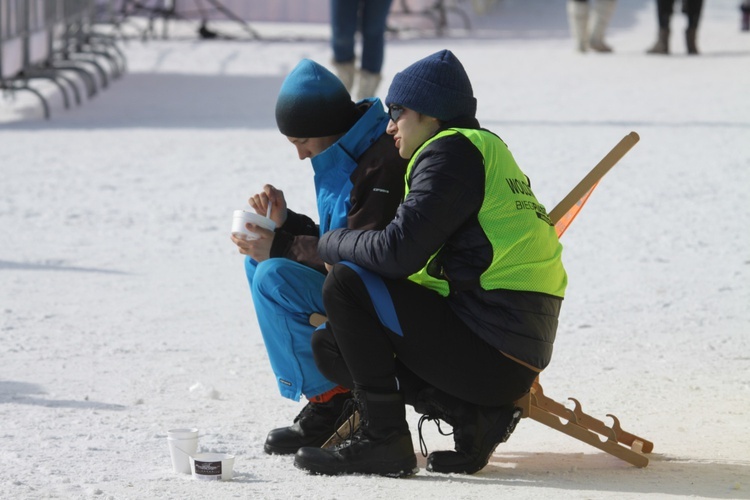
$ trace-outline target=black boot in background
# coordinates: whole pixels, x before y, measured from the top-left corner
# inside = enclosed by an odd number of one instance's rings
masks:
[[[275,429],[269,432],[264,447],[264,451],[269,454],[295,454],[301,447],[308,446],[321,447],[336,430],[336,423],[344,408],[346,401],[352,398],[351,391],[334,395],[329,401],[322,403],[309,402],[295,419],[292,426]]]
[[[521,410],[512,404],[499,407],[488,407],[475,405],[457,399],[433,388],[421,392],[415,410],[432,418],[439,418],[452,426],[455,446],[455,451],[437,451],[429,454],[427,461],[427,470],[432,472],[473,474],[486,466],[491,455],[499,444],[506,441],[512,433],[521,417]]]
[[[315,474],[333,475],[350,474],[369,474],[393,477],[406,477],[412,475],[418,471],[412,440],[405,417],[404,397],[398,393],[389,393],[385,394],[362,391],[355,391],[356,402],[361,415],[361,424],[358,430],[342,443],[329,449],[303,447],[296,454],[294,463],[296,467]]]

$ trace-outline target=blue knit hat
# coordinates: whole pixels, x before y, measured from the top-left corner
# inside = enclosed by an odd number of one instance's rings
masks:
[[[397,74],[391,83],[386,100],[386,105],[397,104],[446,122],[459,117],[468,116],[475,117],[477,104],[469,78],[460,62],[450,50],[442,50],[416,62]]]
[[[356,106],[342,82],[331,72],[319,64],[309,59],[303,59],[290,73],[283,82],[277,99],[275,112],[278,129],[286,136],[300,138],[309,138],[331,136],[347,132],[358,119]]]

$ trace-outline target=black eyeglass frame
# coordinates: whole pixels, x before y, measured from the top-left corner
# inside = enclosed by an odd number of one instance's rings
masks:
[[[391,104],[388,108],[388,114],[391,119],[395,124],[403,113],[405,109],[403,106],[396,104]]]

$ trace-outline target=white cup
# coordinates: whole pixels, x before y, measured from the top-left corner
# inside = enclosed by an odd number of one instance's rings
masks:
[[[271,219],[251,211],[239,210],[235,210],[233,214],[232,233],[235,237],[249,239],[258,239],[259,235],[253,232],[250,232],[245,226],[246,223],[252,223],[271,231],[275,230],[275,222]]]
[[[233,476],[233,469],[235,457],[234,455],[219,453],[202,453],[190,456],[190,464],[193,478],[201,480],[230,480]]]
[[[190,457],[197,453],[198,441],[198,428],[189,429],[184,427],[180,429],[173,429],[168,431],[168,441],[173,468],[175,472],[189,474],[191,473]]]

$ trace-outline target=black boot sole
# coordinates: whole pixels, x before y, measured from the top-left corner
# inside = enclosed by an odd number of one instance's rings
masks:
[[[325,475],[329,476],[348,475],[375,475],[393,478],[403,478],[411,476],[417,473],[419,469],[416,464],[416,455],[399,461],[373,462],[365,464],[346,464],[339,462],[320,463],[313,458],[309,460],[304,456],[298,454],[295,458],[294,463],[295,467],[315,475]]]

